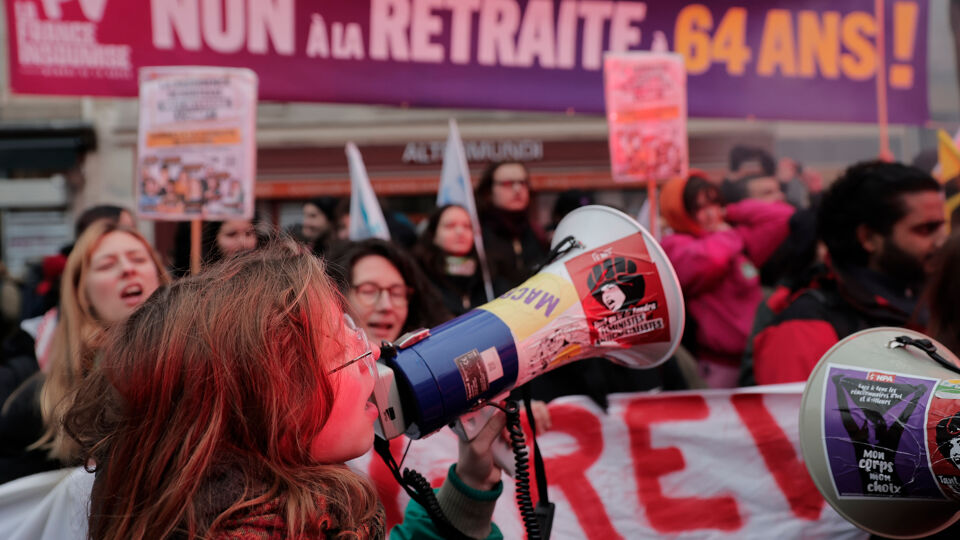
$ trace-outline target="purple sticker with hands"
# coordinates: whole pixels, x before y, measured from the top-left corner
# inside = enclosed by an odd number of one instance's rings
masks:
[[[929,468],[925,439],[926,411],[937,380],[829,364],[825,383],[823,415],[824,443],[831,475],[838,498],[869,498],[944,499]]]

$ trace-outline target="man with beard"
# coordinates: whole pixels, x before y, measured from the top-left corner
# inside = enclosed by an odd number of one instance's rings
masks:
[[[791,303],[772,320],[771,324],[757,333],[754,339],[754,374],[758,384],[805,381],[823,354],[842,338],[866,328],[881,326],[913,327],[921,330],[926,321],[925,313],[917,311],[917,300],[927,275],[933,268],[934,256],[947,237],[944,215],[944,198],[940,184],[924,171],[901,164],[875,161],[855,164],[836,180],[824,196],[818,214],[818,236],[825,243],[829,256],[825,270],[814,277],[811,283],[794,294]]]

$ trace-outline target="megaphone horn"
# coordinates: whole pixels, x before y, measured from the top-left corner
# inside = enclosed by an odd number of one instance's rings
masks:
[[[872,533],[891,538],[918,538],[943,530],[960,518],[960,361],[942,345],[918,332],[899,328],[877,328],[861,331],[839,342],[822,357],[809,378],[802,399],[799,425],[801,450],[809,472],[821,494],[836,511],[852,523]]]
[[[683,300],[676,274],[660,246],[635,220],[620,211],[604,206],[585,206],[573,211],[557,225],[552,250],[560,255],[520,286],[488,303],[429,331],[423,330],[401,338],[392,353],[381,355],[380,380],[373,396],[380,410],[377,434],[388,439],[404,433],[415,439],[432,433],[478,405],[499,396],[549,370],[582,358],[602,356],[634,368],[654,367],[670,357],[680,342],[684,320]],[[560,250],[560,242],[570,242]]]

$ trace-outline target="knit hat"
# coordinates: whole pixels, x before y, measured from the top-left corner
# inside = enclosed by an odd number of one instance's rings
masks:
[[[684,203],[684,192],[688,179],[677,177],[668,181],[663,188],[660,195],[660,207],[661,213],[667,223],[675,232],[699,236],[703,233],[702,229],[692,216],[687,212]]]

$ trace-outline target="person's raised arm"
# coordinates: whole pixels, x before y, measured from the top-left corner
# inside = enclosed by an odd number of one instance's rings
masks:
[[[745,253],[755,265],[762,266],[787,237],[790,231],[789,224],[790,218],[794,212],[794,208],[787,203],[779,202],[767,202],[748,199],[737,203],[731,204],[726,207],[726,218],[734,227],[743,240]]]
[[[501,471],[493,459],[492,445],[500,436],[506,424],[506,415],[498,410],[470,442],[459,441],[459,456],[457,464],[450,467],[446,479],[437,494],[437,500],[444,515],[458,530],[470,537],[494,540],[504,538],[499,530],[491,521],[497,499],[502,492]],[[391,540],[423,539],[430,540],[439,540],[443,538],[434,526],[425,510],[412,500],[404,517],[404,522],[393,528],[390,533]]]
[[[737,232],[728,228],[700,237],[695,237],[688,235],[672,235],[664,238],[662,245],[676,271],[685,295],[696,296],[705,291],[710,290],[729,274],[731,261],[744,250],[743,241]]]
[[[920,399],[926,393],[926,388],[921,384],[913,387],[911,394],[913,396],[899,416],[894,426],[891,426],[891,431],[897,433],[897,438],[899,441],[899,434],[902,433],[906,423],[909,419],[917,405]]]
[[[855,422],[850,407],[850,403],[841,383],[844,377],[843,375],[837,374],[831,377],[837,392],[837,397],[838,409],[840,413],[842,422],[845,428],[850,435],[852,440],[859,441],[859,437],[855,436],[862,431],[862,427]]]

